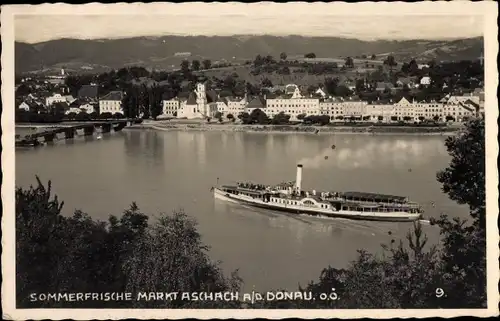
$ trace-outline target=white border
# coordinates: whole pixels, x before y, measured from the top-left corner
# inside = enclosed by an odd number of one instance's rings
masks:
[[[2,100],[3,106],[2,119],[2,161],[3,181],[1,193],[3,205],[2,228],[2,273],[3,277],[2,298],[3,317],[7,319],[62,319],[69,318],[77,320],[94,319],[149,318],[158,319],[169,318],[173,319],[188,318],[234,318],[238,319],[259,317],[273,319],[296,317],[308,319],[315,318],[356,318],[361,317],[380,318],[403,317],[442,317],[475,316],[481,317],[498,315],[499,292],[497,287],[499,279],[498,250],[499,233],[497,224],[498,206],[498,178],[497,159],[498,151],[497,136],[498,100],[495,94],[498,84],[498,79],[496,59],[498,53],[497,30],[496,22],[498,13],[495,1],[474,2],[456,1],[454,2],[384,3],[290,3],[285,4],[267,3],[245,4],[240,3],[218,4],[195,3],[173,4],[162,3],[144,4],[101,4],[95,3],[84,5],[54,4],[1,6],[2,68]],[[403,15],[479,15],[484,17],[485,104],[486,108],[486,136],[487,236],[487,283],[488,309],[465,309],[449,310],[438,309],[422,310],[265,310],[256,309],[228,310],[171,310],[149,309],[15,309],[15,214],[14,189],[15,183],[14,138],[14,14],[62,14],[67,15],[90,14],[157,14],[168,5],[167,14],[177,14],[199,12],[243,13],[276,10],[282,14],[289,12],[308,12],[308,14],[324,14],[325,10],[330,10],[337,15],[384,15],[392,14]]]

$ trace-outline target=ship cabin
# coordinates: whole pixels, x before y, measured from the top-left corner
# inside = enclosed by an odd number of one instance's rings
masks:
[[[418,213],[422,211],[418,203],[410,202],[407,197],[381,194],[375,193],[353,192],[338,193],[337,201],[340,201],[340,209],[351,211],[359,211],[364,212],[368,211],[373,212],[403,212]],[[339,202],[331,202],[335,204]],[[339,205],[334,206],[339,208]]]

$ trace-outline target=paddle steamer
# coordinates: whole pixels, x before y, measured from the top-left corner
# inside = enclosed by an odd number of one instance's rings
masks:
[[[362,220],[393,221],[414,221],[420,219],[423,212],[419,204],[411,201],[406,197],[374,193],[356,192],[303,191],[301,187],[303,166],[298,164],[295,182],[284,183],[273,186],[249,183],[238,183],[233,186],[229,185],[215,186],[212,190],[216,199],[242,204],[258,208],[281,211],[296,214],[303,214],[326,217],[338,217]]]

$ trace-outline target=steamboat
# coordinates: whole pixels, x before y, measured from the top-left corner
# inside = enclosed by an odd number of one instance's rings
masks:
[[[284,183],[273,186],[266,186],[261,184],[241,183],[234,185],[224,185],[212,187],[214,198],[257,208],[281,211],[294,214],[304,214],[316,216],[334,218],[338,217],[361,220],[380,221],[403,222],[415,221],[421,219],[423,212],[419,204],[411,201],[406,197],[374,193],[354,192],[303,191],[301,187],[303,166],[298,164],[295,182]]]

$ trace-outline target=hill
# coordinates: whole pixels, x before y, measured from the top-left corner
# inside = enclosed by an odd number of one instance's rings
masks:
[[[214,61],[222,59],[239,62],[252,59],[258,54],[269,55],[278,58],[281,52],[286,52],[289,57],[302,57],[305,53],[313,52],[319,57],[339,57],[369,55],[384,55],[393,54],[397,60],[414,58],[421,61],[433,59],[439,61],[450,60],[477,59],[483,51],[483,37],[455,40],[419,40],[389,41],[385,40],[371,41],[331,37],[273,36],[164,36],[160,37],[142,37],[118,39],[85,40],[69,39],[61,39],[33,44],[15,42],[15,61],[16,73],[59,68],[64,66],[73,71],[98,71],[102,69],[117,68],[134,65],[160,69],[168,69],[178,66],[183,58],[174,54],[181,52],[188,52],[192,55],[186,59],[210,59]]]

